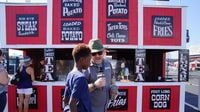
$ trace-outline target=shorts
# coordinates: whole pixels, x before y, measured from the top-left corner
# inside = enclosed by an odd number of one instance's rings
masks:
[[[22,94],[29,95],[33,93],[33,89],[32,88],[28,88],[22,89],[24,88],[20,89],[17,89],[17,93],[20,94]]]

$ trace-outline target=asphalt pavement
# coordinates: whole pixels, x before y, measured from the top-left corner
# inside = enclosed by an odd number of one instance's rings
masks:
[[[185,102],[185,112],[200,112],[200,106],[198,109],[198,104],[199,102],[200,103],[199,101],[198,103],[198,98],[200,97],[200,71],[192,71],[194,72],[190,72],[189,76],[189,80],[186,84]]]

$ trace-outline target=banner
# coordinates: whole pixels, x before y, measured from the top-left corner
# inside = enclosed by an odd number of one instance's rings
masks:
[[[64,18],[83,18],[84,7],[83,9],[84,0],[62,0],[61,3],[61,17]]]
[[[173,17],[171,16],[152,16],[152,36],[155,37],[159,37],[157,38],[162,37],[173,37]]]
[[[150,91],[150,98],[151,96],[150,103],[150,107],[151,111],[153,109],[157,109],[155,110],[160,109],[170,109],[171,95],[171,89],[169,88],[151,88]]]
[[[137,75],[136,81],[144,81],[144,77],[143,77],[145,73],[145,69],[146,57],[146,50],[144,49],[136,49],[135,52],[135,71],[136,77]]]
[[[45,73],[46,75],[44,80],[46,81],[50,81],[54,80],[53,77],[54,69],[55,65],[54,67],[55,59],[54,60],[55,55],[54,50],[53,48],[45,48],[44,51],[45,63],[46,61],[45,66]]]
[[[39,23],[38,14],[16,14],[16,36],[19,37],[26,37],[30,36],[33,37],[37,37],[39,33],[38,34],[39,30]]]
[[[79,43],[83,42],[83,36],[84,38],[83,33],[84,35],[83,30],[83,21],[61,21],[61,42],[79,42]]]
[[[106,43],[109,44],[113,43],[116,44],[114,43],[119,44],[124,44],[128,43],[128,37],[129,39],[128,34],[128,30],[129,30],[128,26],[128,22],[118,22],[110,21],[105,24],[107,24],[106,37]]]
[[[108,110],[118,110],[116,111],[124,110],[122,111],[127,110],[128,110],[128,89],[119,89],[119,94],[115,100],[109,100],[108,106]]]
[[[129,0],[107,0],[107,18],[128,18],[129,12]]]
[[[178,76],[178,81],[182,82],[183,81],[188,81],[189,79],[189,50],[187,49],[182,49],[180,50],[179,51],[179,61]]]

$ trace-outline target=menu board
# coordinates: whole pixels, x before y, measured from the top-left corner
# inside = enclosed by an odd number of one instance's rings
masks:
[[[182,40],[182,33],[181,35],[182,29],[181,24],[182,18],[181,14],[182,10],[181,8],[172,8],[154,7],[144,7],[143,12],[144,10],[143,25],[143,45],[153,45],[153,46],[157,45],[161,47],[166,46],[181,46]]]
[[[53,0],[53,24],[52,31],[53,29],[52,36],[53,36],[52,43],[55,44],[65,44],[84,43],[88,43],[88,42],[92,37],[92,4],[93,6],[92,0]]]
[[[83,36],[84,38],[83,33],[83,21],[61,21],[61,41],[64,42],[83,42]]]
[[[116,44],[120,46],[127,45],[137,45],[138,43],[138,0],[98,0],[98,33],[98,38],[100,38],[103,44],[113,45]]]
[[[14,5],[6,5],[6,43],[7,45],[11,44],[15,45],[28,44],[32,46],[37,45],[35,44],[45,45],[47,42],[47,6],[40,5],[34,6],[23,6],[16,4],[12,4]]]
[[[83,18],[84,10],[83,6],[84,0],[62,0],[61,3],[61,17],[64,18]]]
[[[128,43],[128,22],[120,22],[108,21],[107,24],[106,40],[106,43],[114,43],[123,44]]]
[[[158,109],[170,109],[171,95],[171,88],[151,88],[150,91],[150,99],[151,97],[150,102],[150,107],[151,111],[153,109],[157,110]]]
[[[129,0],[107,0],[107,18],[128,18],[129,12]]]
[[[19,37],[27,37],[29,36],[34,37],[38,36],[39,29],[38,25],[39,27],[38,23],[39,24],[38,14],[16,14],[16,36]]]
[[[152,16],[152,36],[155,37],[159,37],[157,38],[164,37],[173,37],[173,17],[171,16]]]
[[[128,110],[128,89],[119,89],[119,93],[116,99],[114,100],[109,100],[108,106],[108,110],[119,110],[117,111],[122,110]]]

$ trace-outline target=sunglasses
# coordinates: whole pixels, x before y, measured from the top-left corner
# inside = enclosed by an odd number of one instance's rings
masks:
[[[104,53],[102,52],[95,52],[97,53],[92,53],[92,56],[96,56],[98,53],[98,55],[102,55]]]

